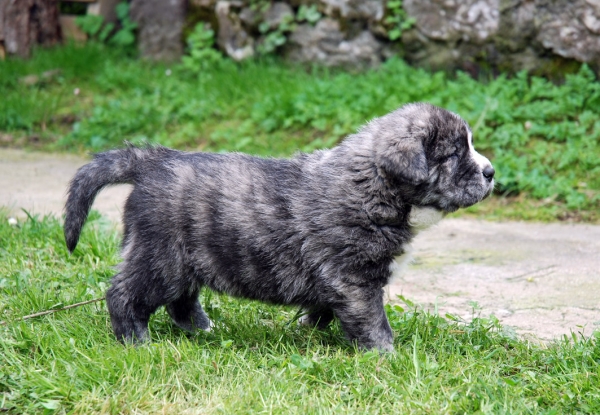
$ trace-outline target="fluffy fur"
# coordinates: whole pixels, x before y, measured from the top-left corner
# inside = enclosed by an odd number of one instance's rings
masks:
[[[163,304],[176,324],[185,329],[209,329],[210,321],[197,300],[202,286],[236,296],[303,307],[308,313],[302,322],[324,327],[337,316],[348,338],[365,349],[393,350],[393,336],[383,308],[383,288],[391,277],[393,258],[404,254],[416,233],[451,211],[479,202],[492,192],[494,171],[488,160],[473,150],[469,125],[454,113],[426,104],[411,104],[370,122],[333,149],[298,155],[291,159],[264,159],[241,154],[186,153],[165,148],[128,148],[101,153],[77,172],[70,185],[66,207],[65,234],[68,250],[73,251],[95,196],[106,184],[131,183],[135,186],[124,209],[123,261],[106,295],[114,333],[122,341],[146,340],[149,316]]]

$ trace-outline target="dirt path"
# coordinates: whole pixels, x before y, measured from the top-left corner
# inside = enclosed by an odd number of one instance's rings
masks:
[[[432,309],[437,305],[440,313],[448,312],[466,319],[472,317],[473,309],[472,302],[476,302],[483,316],[494,314],[503,324],[515,327],[518,333],[532,337],[546,340],[571,331],[589,334],[600,327],[600,226],[585,225],[539,224],[515,222],[498,223],[447,218],[434,228],[428,230],[415,239],[414,263],[401,279],[392,283],[391,290]]]
[[[19,150],[7,149],[0,149],[0,206],[8,208],[11,214],[18,217],[26,217],[22,208],[39,215],[49,214],[62,215],[66,196],[66,191],[68,183],[78,168],[87,162],[87,159],[70,155],[60,155],[41,153],[32,153]],[[97,197],[93,207],[114,220],[119,221],[123,203],[130,190],[128,185],[105,188]]]
[[[477,313],[483,316],[494,314],[506,325],[514,327],[519,334],[536,339],[547,340],[572,331],[590,335],[595,329],[600,330],[600,225],[533,224],[516,222],[496,223],[459,219],[446,219],[439,225],[419,235],[414,244],[414,262],[400,279],[395,281],[390,288],[392,299],[399,293],[428,309],[437,309],[442,314],[449,313],[469,320],[473,314],[473,304],[477,304]],[[52,155],[0,149],[0,206],[8,207],[14,216],[25,216],[20,207],[41,214],[61,214],[68,180],[86,160],[75,156]],[[93,207],[118,222],[124,200],[130,189],[127,185],[103,190]]]

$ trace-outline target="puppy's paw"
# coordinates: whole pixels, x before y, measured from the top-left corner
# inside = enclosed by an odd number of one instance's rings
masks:
[[[207,319],[208,321],[208,325],[206,327],[202,328],[201,329],[206,332],[212,332],[212,330],[215,326],[215,324],[211,321],[213,320]]]
[[[314,325],[314,321],[313,323],[312,321],[309,314],[303,314],[297,321],[298,325],[301,326],[310,326]]]

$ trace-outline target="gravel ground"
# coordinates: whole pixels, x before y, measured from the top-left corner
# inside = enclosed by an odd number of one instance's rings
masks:
[[[474,315],[488,316],[492,314],[499,318],[504,325],[513,327],[518,334],[536,341],[546,341],[571,332],[581,332],[588,335],[600,327],[600,226],[573,224],[540,224],[516,222],[490,222],[462,219],[445,219],[439,225],[420,234],[414,241],[414,260],[403,275],[389,286],[389,294],[392,301],[398,301],[396,295],[400,294],[427,309],[436,310],[442,315],[449,313],[468,320]],[[24,216],[22,208],[37,214],[62,214],[67,183],[76,171],[87,160],[75,156],[24,152],[20,150],[0,149],[0,206],[7,207],[14,216]],[[103,190],[93,206],[118,224],[124,201],[130,190],[130,186],[117,186]]]

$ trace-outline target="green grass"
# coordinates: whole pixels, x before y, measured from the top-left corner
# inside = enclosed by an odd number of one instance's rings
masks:
[[[118,235],[110,223],[93,213],[74,254],[69,256],[64,244],[60,220],[50,217],[32,217],[11,227],[5,214],[0,213],[0,319],[9,323],[0,327],[0,412],[12,414],[39,413],[186,413],[363,414],[367,413],[502,414],[530,413],[535,414],[600,414],[600,332],[586,339],[575,334],[544,347],[516,339],[492,318],[463,323],[452,316],[440,316],[416,310],[410,304],[391,306],[387,310],[395,335],[396,352],[388,355],[356,351],[344,338],[338,323],[323,331],[297,326],[293,321],[297,310],[241,300],[204,291],[201,300],[216,325],[212,333],[188,334],[172,326],[166,313],[160,310],[150,322],[152,342],[138,347],[124,347],[114,339],[104,302],[97,303],[26,321],[16,321],[24,315],[102,296],[118,261]]]
[[[282,156],[334,145],[366,121],[412,101],[428,101],[459,113],[472,125],[478,149],[492,159],[497,171],[497,194],[512,202],[478,206],[473,212],[493,218],[498,205],[510,218],[544,220],[569,219],[596,222],[600,220],[600,83],[586,65],[577,74],[567,75],[561,85],[522,73],[510,78],[504,76],[483,82],[459,73],[453,76],[440,72],[434,73],[412,68],[397,58],[390,60],[379,69],[361,73],[349,73],[317,67],[293,68],[277,61],[255,61],[239,64],[226,60],[210,65],[195,73],[180,65],[168,66],[139,61],[92,43],[84,47],[71,45],[51,50],[39,50],[29,62],[13,59],[0,63],[0,142],[63,151],[98,151],[122,145],[124,140],[159,143],[178,148],[212,151],[241,151],[259,155]],[[27,75],[37,75],[59,68],[59,74],[29,86],[20,81]]]
[[[426,313],[408,304],[387,307],[395,338],[396,353],[388,355],[359,352],[346,342],[338,324],[322,331],[294,325],[295,309],[235,299],[204,291],[201,299],[216,326],[212,333],[189,334],[173,327],[164,311],[159,311],[151,320],[152,343],[126,348],[115,341],[103,301],[27,321],[17,321],[21,316],[103,296],[118,260],[119,235],[110,223],[93,213],[73,256],[66,251],[59,219],[32,217],[12,227],[0,211],[0,320],[8,322],[0,328],[0,413],[309,413],[559,414],[568,413],[600,413],[600,332],[586,338],[576,335],[542,346],[518,340],[491,318],[462,322],[454,317]],[[586,67],[559,86],[525,74],[484,82],[411,68],[395,59],[377,70],[353,74],[318,68],[292,68],[276,61],[236,64],[226,61],[201,73],[134,60],[91,43],[84,48],[73,46],[39,51],[28,61],[10,59],[0,63],[0,143],[58,151],[97,151],[121,145],[123,140],[155,142],[179,148],[212,151],[241,151],[263,155],[279,156],[331,146],[366,121],[411,101],[429,101],[460,113],[473,127],[478,148],[491,157],[498,171],[499,191],[505,195],[468,209],[465,215],[501,219],[600,221],[600,83]],[[19,81],[25,76],[60,68],[61,73],[29,86]]]

